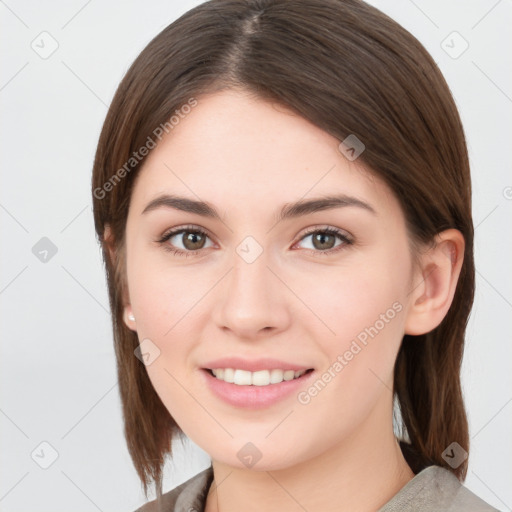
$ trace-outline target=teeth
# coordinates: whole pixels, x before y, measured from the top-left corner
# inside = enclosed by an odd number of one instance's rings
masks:
[[[229,383],[233,383],[237,385],[246,385],[265,386],[271,384],[276,384],[285,381],[292,380],[301,376],[307,371],[305,370],[299,370],[301,371],[274,369],[270,370],[264,370],[253,372],[237,369],[228,368],[224,369],[221,368],[217,369],[213,369],[212,372],[217,379],[222,380]]]

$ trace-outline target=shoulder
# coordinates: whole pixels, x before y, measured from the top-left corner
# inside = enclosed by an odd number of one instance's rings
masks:
[[[207,494],[213,478],[213,470],[211,466],[164,494],[163,493],[160,502],[160,506],[156,499],[143,505],[133,512],[187,512],[192,509],[198,512],[204,510],[204,506]]]
[[[442,467],[433,465],[424,469],[411,480],[387,503],[377,512],[413,511],[430,512],[437,512],[442,509],[451,512],[500,512],[481,499],[462,484],[452,472]]]

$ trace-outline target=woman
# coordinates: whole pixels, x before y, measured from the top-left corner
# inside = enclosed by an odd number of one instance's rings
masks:
[[[116,92],[100,137],[93,172],[94,216],[106,264],[127,444],[146,493],[154,482],[158,499],[139,510],[290,510],[326,511],[343,510],[495,510],[461,485],[467,470],[469,435],[459,376],[467,320],[473,303],[474,273],[470,174],[463,128],[447,84],[430,56],[414,37],[378,10],[358,0],[212,0],[192,9],[160,33],[135,60]],[[211,455],[212,466],[162,496],[162,469],[173,439],[187,436]]]

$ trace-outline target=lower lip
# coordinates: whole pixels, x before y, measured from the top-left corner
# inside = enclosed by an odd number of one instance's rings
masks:
[[[205,376],[207,384],[212,392],[219,398],[232,406],[253,409],[260,409],[268,407],[286,398],[295,392],[297,392],[307,384],[314,372],[305,373],[301,377],[276,384],[270,384],[266,386],[244,385],[239,385],[232,383],[228,383],[215,377],[207,369],[202,369],[202,372]]]

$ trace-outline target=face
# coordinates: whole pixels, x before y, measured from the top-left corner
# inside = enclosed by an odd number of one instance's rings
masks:
[[[283,107],[255,99],[240,91],[230,90],[198,98],[198,103],[149,154],[133,188],[126,230],[126,266],[130,308],[136,320],[127,324],[137,332],[144,351],[149,352],[146,369],[156,391],[180,428],[215,460],[240,468],[247,466],[246,455],[259,455],[258,470],[277,469],[307,461],[341,444],[359,431],[383,428],[382,422],[390,421],[393,366],[404,331],[412,274],[412,263],[403,213],[395,197],[384,183],[339,151],[339,141]],[[314,208],[289,208],[296,201],[303,203],[338,195],[342,200]],[[208,369],[233,368],[222,373],[231,383],[215,378]],[[210,209],[191,206],[196,201],[206,202]],[[241,359],[216,363],[211,361],[229,357]],[[172,202],[170,196],[189,200]]]

